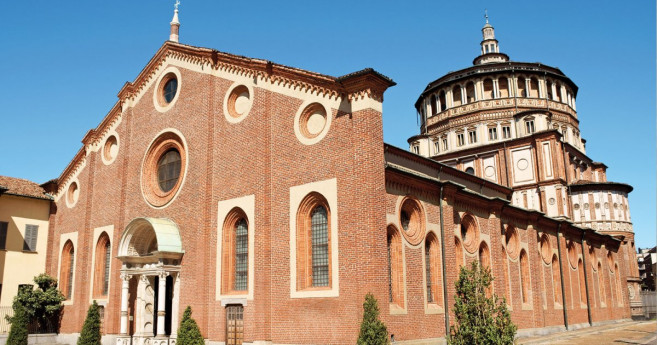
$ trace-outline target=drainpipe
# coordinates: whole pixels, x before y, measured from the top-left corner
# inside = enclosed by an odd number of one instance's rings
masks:
[[[585,235],[586,231],[582,231],[582,247],[581,247],[583,262],[584,276],[587,302],[587,306],[588,320],[590,326],[592,326],[591,307],[589,295],[589,288],[587,270],[586,257],[584,247],[585,249],[586,242]]]
[[[564,320],[564,324],[567,331],[569,329],[566,305],[565,289],[564,280],[561,249],[560,231],[562,223],[559,223],[557,230],[557,245],[559,260],[560,281],[561,285],[562,303],[563,314]]]
[[[444,184],[441,183],[439,195],[439,208],[440,220],[441,244],[442,267],[443,295],[444,299],[445,331],[445,336],[446,340],[450,340],[449,321],[449,310],[448,306],[447,285],[447,279],[445,249],[445,241],[443,215],[443,192]],[[439,176],[442,169],[442,165],[440,169]]]

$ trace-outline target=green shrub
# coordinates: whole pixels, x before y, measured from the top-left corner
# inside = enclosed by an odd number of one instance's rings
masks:
[[[196,322],[191,316],[193,310],[188,305],[184,312],[177,335],[177,345],[204,345],[204,340]]]
[[[364,312],[359,335],[357,342],[358,345],[377,345],[388,344],[388,333],[385,324],[378,318],[379,314],[378,304],[376,299],[370,292],[365,296],[365,301],[363,305]]]
[[[14,309],[14,313],[13,317],[7,317],[7,319],[11,324],[10,332],[9,333],[6,344],[9,345],[28,345],[28,328],[29,318],[27,314],[26,310],[22,305],[18,304],[14,304],[13,309]]]
[[[513,344],[517,327],[512,323],[504,298],[499,299],[495,294],[488,298],[486,291],[490,286],[493,279],[489,269],[480,267],[477,261],[472,263],[471,269],[461,268],[459,278],[455,284],[456,292],[454,310],[456,324],[450,327],[451,338],[447,343],[455,345],[484,344]]]
[[[101,345],[101,338],[100,329],[101,323],[98,305],[95,300],[90,306],[79,338],[78,337],[77,345]]]

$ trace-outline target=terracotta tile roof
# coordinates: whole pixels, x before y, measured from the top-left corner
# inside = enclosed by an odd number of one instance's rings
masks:
[[[24,179],[16,178],[5,176],[0,176],[0,189],[4,191],[4,194],[23,196],[28,197],[49,200],[53,200],[52,196],[48,195],[42,187],[38,184],[34,182]]]

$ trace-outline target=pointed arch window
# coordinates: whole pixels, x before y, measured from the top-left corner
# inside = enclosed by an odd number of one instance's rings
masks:
[[[329,229],[331,229],[330,218],[331,220],[331,211],[325,198],[320,193],[312,192],[301,202],[297,216],[296,254],[297,266],[297,289],[316,288],[324,289],[332,287],[332,274],[331,259],[331,235]]]
[[[109,286],[110,269],[111,247],[110,240],[107,233],[103,232],[96,243],[95,254],[95,265],[93,294],[96,298],[108,296]]]
[[[437,237],[433,233],[429,233],[426,238],[425,245],[425,255],[426,285],[427,303],[431,303],[438,304],[440,299],[439,292],[440,263],[438,243]]]
[[[398,230],[393,226],[388,226],[387,231],[388,272],[389,294],[389,302],[403,308],[404,304],[403,277],[402,245],[401,240],[401,236]]]
[[[553,290],[554,296],[554,304],[562,304],[561,282],[560,278],[560,274],[558,264],[559,266],[558,260],[556,254],[554,254],[551,261]]]
[[[59,284],[60,282],[60,290],[68,301],[72,298],[73,284],[74,264],[75,253],[73,244],[69,239],[65,244],[62,250],[61,258],[60,277]]]
[[[242,293],[248,290],[248,237],[249,227],[246,215],[242,209],[236,207],[229,212],[225,219],[222,234],[222,292],[226,294],[235,293]]]
[[[522,303],[525,304],[529,303],[530,296],[529,295],[530,277],[528,260],[527,255],[523,248],[520,253],[520,257],[519,261],[520,265],[520,278],[522,297]]]

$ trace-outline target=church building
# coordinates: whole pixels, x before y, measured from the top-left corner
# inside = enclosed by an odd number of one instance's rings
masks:
[[[605,165],[588,158],[579,130],[575,101],[577,86],[557,68],[540,64],[513,62],[501,52],[490,23],[483,28],[482,52],[471,67],[448,74],[430,83],[414,105],[422,118],[421,133],[409,139],[410,151],[383,142],[382,109],[385,91],[396,82],[376,71],[365,69],[337,77],[177,42],[180,25],[176,8],[169,37],[135,79],[119,90],[118,101],[98,126],[85,134],[81,149],[57,179],[44,186],[54,198],[54,212],[50,213],[46,271],[57,278],[66,298],[58,342],[74,344],[92,300],[102,306],[103,344],[174,344],[183,310],[189,305],[208,344],[355,344],[367,292],[377,297],[383,321],[397,344],[437,344],[443,342],[453,320],[454,286],[460,267],[476,260],[493,270],[492,292],[505,298],[520,335],[578,328],[628,318],[638,309],[638,277],[627,198],[632,186],[606,181]]]

